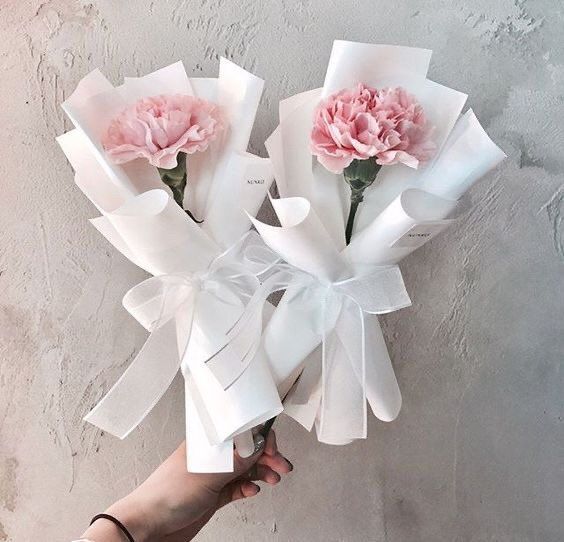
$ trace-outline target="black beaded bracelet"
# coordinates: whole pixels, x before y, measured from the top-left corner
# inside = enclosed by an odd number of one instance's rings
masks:
[[[91,519],[90,526],[99,519],[104,519],[108,520],[112,522],[121,530],[128,540],[130,542],[135,542],[133,537],[124,525],[116,518],[108,514],[103,513],[95,516]]]

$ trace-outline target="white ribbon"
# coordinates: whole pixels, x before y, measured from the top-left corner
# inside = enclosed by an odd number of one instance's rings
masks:
[[[317,321],[312,323],[316,328],[321,345],[321,356],[308,356],[300,378],[290,391],[284,404],[286,413],[310,430],[315,421],[319,440],[331,444],[344,444],[354,439],[366,437],[367,413],[366,364],[378,361],[371,358],[377,354],[371,348],[373,338],[368,332],[366,322],[367,315],[385,314],[409,306],[411,302],[407,292],[398,265],[375,267],[367,274],[333,282],[321,280],[293,266],[284,266],[288,275],[294,278],[287,283],[292,286],[293,298],[287,301],[297,307],[303,301],[308,307],[313,302],[318,304]]]
[[[87,421],[123,439],[145,418],[167,389],[180,368],[186,380],[187,419],[197,426],[197,432],[218,448],[218,466],[231,453],[233,437],[265,419],[254,419],[240,427],[226,431],[217,425],[217,417],[206,408],[206,401],[198,384],[203,379],[215,381],[215,393],[225,394],[245,373],[261,346],[262,314],[264,304],[271,293],[291,287],[296,303],[303,297],[310,297],[319,301],[318,319],[311,324],[316,328],[322,347],[320,362],[310,363],[287,398],[288,414],[303,423],[303,408],[310,412],[311,424],[316,419],[319,439],[325,442],[342,443],[366,436],[366,374],[367,352],[366,315],[387,313],[411,305],[399,268],[395,266],[376,267],[368,274],[332,282],[321,279],[293,265],[277,263],[275,253],[264,245],[249,242],[257,237],[248,235],[214,259],[204,272],[167,274],[149,278],[126,293],[123,300],[124,307],[150,332],[150,336],[132,363],[106,395],[86,417]],[[237,315],[228,330],[198,329],[196,317],[210,305],[210,298],[216,311],[218,306]]]
[[[245,420],[245,426],[227,429],[219,427],[213,413],[206,411],[206,399],[198,385],[202,378],[212,380],[212,392],[221,399],[225,394],[224,409],[233,403],[228,398],[230,387],[244,375],[259,349],[262,329],[262,310],[273,281],[261,286],[258,277],[268,272],[276,262],[276,255],[263,245],[253,243],[259,236],[247,234],[238,242],[213,260],[205,272],[166,274],[149,278],[127,292],[123,300],[124,307],[150,332],[150,336],[132,363],[105,396],[84,419],[119,438],[125,438],[147,415],[166,391],[180,367],[186,380],[187,421],[197,409],[196,424],[209,443],[222,446],[218,465],[230,461],[232,454],[232,438],[280,411],[282,407],[264,414],[264,419]],[[198,315],[211,305],[222,312],[222,317],[231,313],[236,315],[229,330],[198,329]]]

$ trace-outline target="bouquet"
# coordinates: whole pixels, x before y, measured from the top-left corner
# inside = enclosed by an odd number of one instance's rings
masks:
[[[411,305],[397,263],[455,221],[457,201],[468,188],[506,156],[489,138],[470,109],[461,115],[467,95],[426,79],[431,53],[425,49],[335,41],[323,87],[293,96],[279,103],[280,124],[266,143],[281,198],[271,200],[280,227],[252,220],[264,241],[288,263],[289,286],[264,331],[264,347],[287,414],[309,429],[315,426],[319,440],[331,444],[344,444],[367,436],[367,402],[376,417],[389,422],[400,413],[401,395],[377,316]]]
[[[262,308],[267,295],[259,279],[273,264],[272,255],[250,231],[250,223],[245,212],[256,214],[273,180],[269,161],[249,154],[246,150],[264,82],[227,60],[221,58],[218,78],[189,78],[180,62],[138,78],[126,78],[124,84],[115,89],[97,69],[84,78],[62,106],[76,128],[57,139],[76,173],[75,182],[101,213],[91,222],[112,245],[135,264],[154,276],[127,291],[122,304],[151,334],[124,374],[84,419],[121,439],[136,427],[159,400],[180,368],[185,380],[187,438],[190,448],[187,469],[196,472],[232,471],[233,440],[242,456],[253,452],[250,429],[283,410],[261,346]]]

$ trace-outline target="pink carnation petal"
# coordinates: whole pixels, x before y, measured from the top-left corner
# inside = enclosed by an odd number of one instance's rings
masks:
[[[342,90],[322,101],[318,106],[314,114],[314,120],[311,136],[311,151],[328,170],[338,173],[355,159],[363,160],[375,156],[379,164],[386,165],[401,163],[414,168],[431,157],[435,148],[431,138],[433,130],[428,125],[422,108],[415,98],[401,87],[393,88],[375,89],[360,83],[356,88]]]
[[[350,165],[354,158],[351,156],[343,156],[341,157],[325,155],[318,156],[318,161],[329,171],[336,174],[339,174],[343,172],[343,169]]]
[[[112,121],[102,142],[105,149],[116,163],[125,163],[140,157],[148,159],[152,165],[166,169],[171,169],[177,165],[176,155],[181,151],[189,153],[205,151],[225,125],[219,108],[210,102],[188,95],[162,95],[142,99],[125,109]]]

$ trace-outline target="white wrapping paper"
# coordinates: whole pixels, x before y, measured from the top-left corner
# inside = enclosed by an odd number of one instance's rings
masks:
[[[322,342],[321,356],[310,357],[309,364],[289,400],[292,406],[291,413],[302,423],[310,424],[312,412],[316,411],[316,425],[319,439],[326,443],[341,444],[366,436],[366,399],[374,400],[373,408],[384,418],[391,418],[397,405],[397,392],[388,385],[383,392],[384,396],[392,396],[389,403],[382,404],[380,390],[382,383],[394,385],[395,380],[387,365],[372,364],[368,370],[366,362],[380,349],[383,342],[378,334],[366,331],[366,321],[370,315],[387,313],[408,306],[410,302],[397,266],[374,266],[365,274],[354,273],[347,261],[335,248],[333,241],[307,200],[303,198],[288,198],[272,201],[281,225],[276,228],[253,219],[255,226],[267,244],[290,264],[295,277],[272,318],[265,336],[265,347],[270,359],[281,363],[271,365],[282,396],[291,388],[300,364],[284,364],[283,358],[302,361]],[[298,397],[306,400],[299,403]]]
[[[384,284],[389,291],[399,285],[377,271],[391,267],[453,222],[447,218],[456,206],[456,200],[476,181],[501,161],[505,155],[489,138],[470,111],[460,117],[467,95],[426,79],[431,51],[414,48],[335,41],[323,88],[309,91],[287,99],[280,103],[280,123],[266,144],[282,200],[272,203],[282,226],[277,230],[254,223],[265,242],[291,264],[315,276],[315,280],[308,284],[297,279],[286,292],[264,332],[264,344],[280,394],[285,400],[286,413],[309,429],[315,424],[319,440],[337,445],[366,435],[365,400],[380,420],[391,421],[398,415],[401,405],[401,395],[376,315],[385,311],[364,311],[361,318],[355,313],[360,297],[366,296],[370,285],[362,279],[371,276],[375,289]],[[363,82],[373,87],[402,86],[417,98],[435,129],[433,137],[438,150],[433,160],[419,171],[400,165],[382,167],[375,182],[367,191],[356,218],[355,229],[350,245],[345,248],[344,225],[349,205],[349,189],[341,176],[328,172],[312,157],[309,144],[314,110],[321,98]],[[344,278],[364,286],[336,308],[328,307],[326,293],[319,285],[331,288]],[[334,310],[330,326],[321,312]],[[399,302],[389,307],[399,308],[406,305]]]
[[[179,62],[140,78],[127,78],[122,86],[115,88],[96,70],[84,78],[63,106],[76,128],[57,139],[76,172],[75,182],[102,214],[91,222],[117,250],[153,276],[130,290],[124,298],[124,306],[151,334],[133,363],[85,419],[122,439],[136,427],[161,397],[180,368],[186,381],[186,419],[189,470],[197,472],[232,471],[233,439],[241,434],[280,412],[282,407],[260,343],[262,323],[258,274],[267,262],[249,262],[247,256],[258,241],[247,235],[251,223],[243,209],[255,215],[273,180],[270,162],[245,153],[264,82],[227,60],[221,58],[219,79],[190,79]],[[218,102],[229,125],[223,137],[206,152],[190,155],[187,161],[188,187],[186,191],[187,206],[205,222],[201,228],[171,199],[169,189],[161,181],[157,170],[142,158],[121,166],[112,163],[100,143],[110,120],[126,106],[143,97],[176,93],[194,95]],[[252,300],[254,311],[245,311]]]

